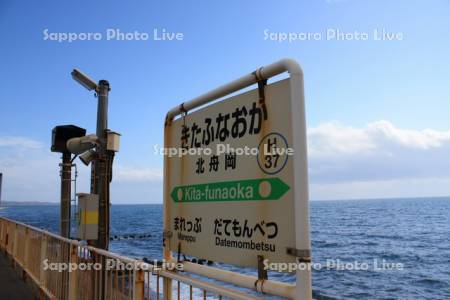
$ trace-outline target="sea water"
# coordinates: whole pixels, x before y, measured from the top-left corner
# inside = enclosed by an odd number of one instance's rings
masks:
[[[345,201],[311,201],[311,230],[313,265],[313,295],[315,299],[450,299],[450,198],[425,198],[421,199],[353,200]],[[111,237],[117,236],[117,240],[111,241],[109,250],[127,256],[137,258],[162,259],[162,204],[148,205],[111,205]],[[14,206],[0,211],[0,215],[58,233],[59,205],[40,205],[38,206]],[[289,282],[293,280],[292,276],[269,271],[269,278]],[[234,267],[215,263],[215,266],[246,273],[257,274],[254,270]],[[130,235],[139,236],[144,238],[130,238]]]

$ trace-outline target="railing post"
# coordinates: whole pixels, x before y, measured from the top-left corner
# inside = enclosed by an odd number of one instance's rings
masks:
[[[170,278],[164,277],[163,280],[163,294],[164,300],[172,300],[172,281]]]
[[[69,273],[69,291],[68,296],[69,294],[69,300],[76,300],[77,298],[77,292],[78,288],[77,283],[77,268],[76,268],[70,272]],[[77,264],[78,262],[78,246],[74,245],[70,245],[70,264],[74,263]]]
[[[2,249],[6,252],[7,244],[8,226],[8,225],[5,219],[0,219],[1,225],[1,236],[0,245]]]
[[[4,228],[4,222],[0,217],[0,249],[3,248],[4,238],[4,232],[3,234]]]
[[[0,219],[0,248],[2,249],[6,248],[5,245],[6,229],[6,225],[4,220],[2,219]]]
[[[9,250],[11,242],[11,235],[10,222],[8,221],[6,221],[6,226],[5,224],[6,230],[5,235],[6,233],[5,240],[5,253],[8,253],[8,255],[10,251]]]
[[[17,223],[13,225],[14,229],[14,237],[12,251],[12,255],[14,259],[14,263],[16,262],[17,258],[18,240],[18,225]]]
[[[39,279],[40,283],[42,286],[46,286],[46,272],[44,269],[44,262],[47,257],[47,237],[45,234],[41,233],[41,239],[40,266],[40,272]]]
[[[135,271],[134,278],[134,300],[144,300],[145,298],[145,274],[143,270],[139,269]]]
[[[23,280],[26,280],[26,272],[29,271],[29,265],[30,241],[30,237],[29,228],[26,227],[25,229],[24,246],[25,247],[24,252],[23,260],[22,265],[22,274]]]
[[[28,228],[25,228],[25,243],[24,256],[23,267],[26,269],[30,268],[29,267],[29,258],[30,248],[30,233]]]

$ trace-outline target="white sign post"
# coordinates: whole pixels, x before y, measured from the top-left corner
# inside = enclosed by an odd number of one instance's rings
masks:
[[[307,265],[310,260],[306,134],[302,70],[293,60],[282,60],[219,88],[169,111],[165,123],[164,198],[164,250],[166,259],[172,259],[171,251],[207,260],[257,268],[264,275],[263,267],[274,263],[285,264],[302,263]],[[295,290],[289,295],[298,299],[311,299],[311,278],[310,269],[297,271],[297,282]],[[256,83],[258,88],[227,98],[205,107],[201,106]],[[290,72],[290,77],[267,85],[267,79],[286,71]]]

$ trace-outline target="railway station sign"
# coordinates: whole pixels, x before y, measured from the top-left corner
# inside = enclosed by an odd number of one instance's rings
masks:
[[[199,258],[242,266],[258,267],[258,255],[272,262],[295,263],[295,257],[288,254],[288,249],[295,248],[295,219],[294,196],[295,182],[292,145],[293,133],[290,79],[284,79],[261,88],[248,91],[214,103],[200,109],[185,113],[165,126],[165,161],[164,194],[166,221],[165,243],[170,250]]]

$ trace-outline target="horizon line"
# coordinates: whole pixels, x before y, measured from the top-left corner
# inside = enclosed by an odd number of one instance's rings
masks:
[[[403,200],[408,199],[412,200],[417,199],[431,199],[446,198],[450,198],[450,195],[443,196],[425,196],[403,197],[395,197],[373,198],[361,198],[339,199],[313,199],[309,202],[328,202],[349,201],[363,201],[386,200]],[[48,205],[56,205],[60,204],[59,202],[49,201],[14,201],[2,200],[2,204],[13,203],[27,204]],[[161,202],[146,203],[140,202],[111,202],[112,205],[159,205],[163,204],[162,200]]]

